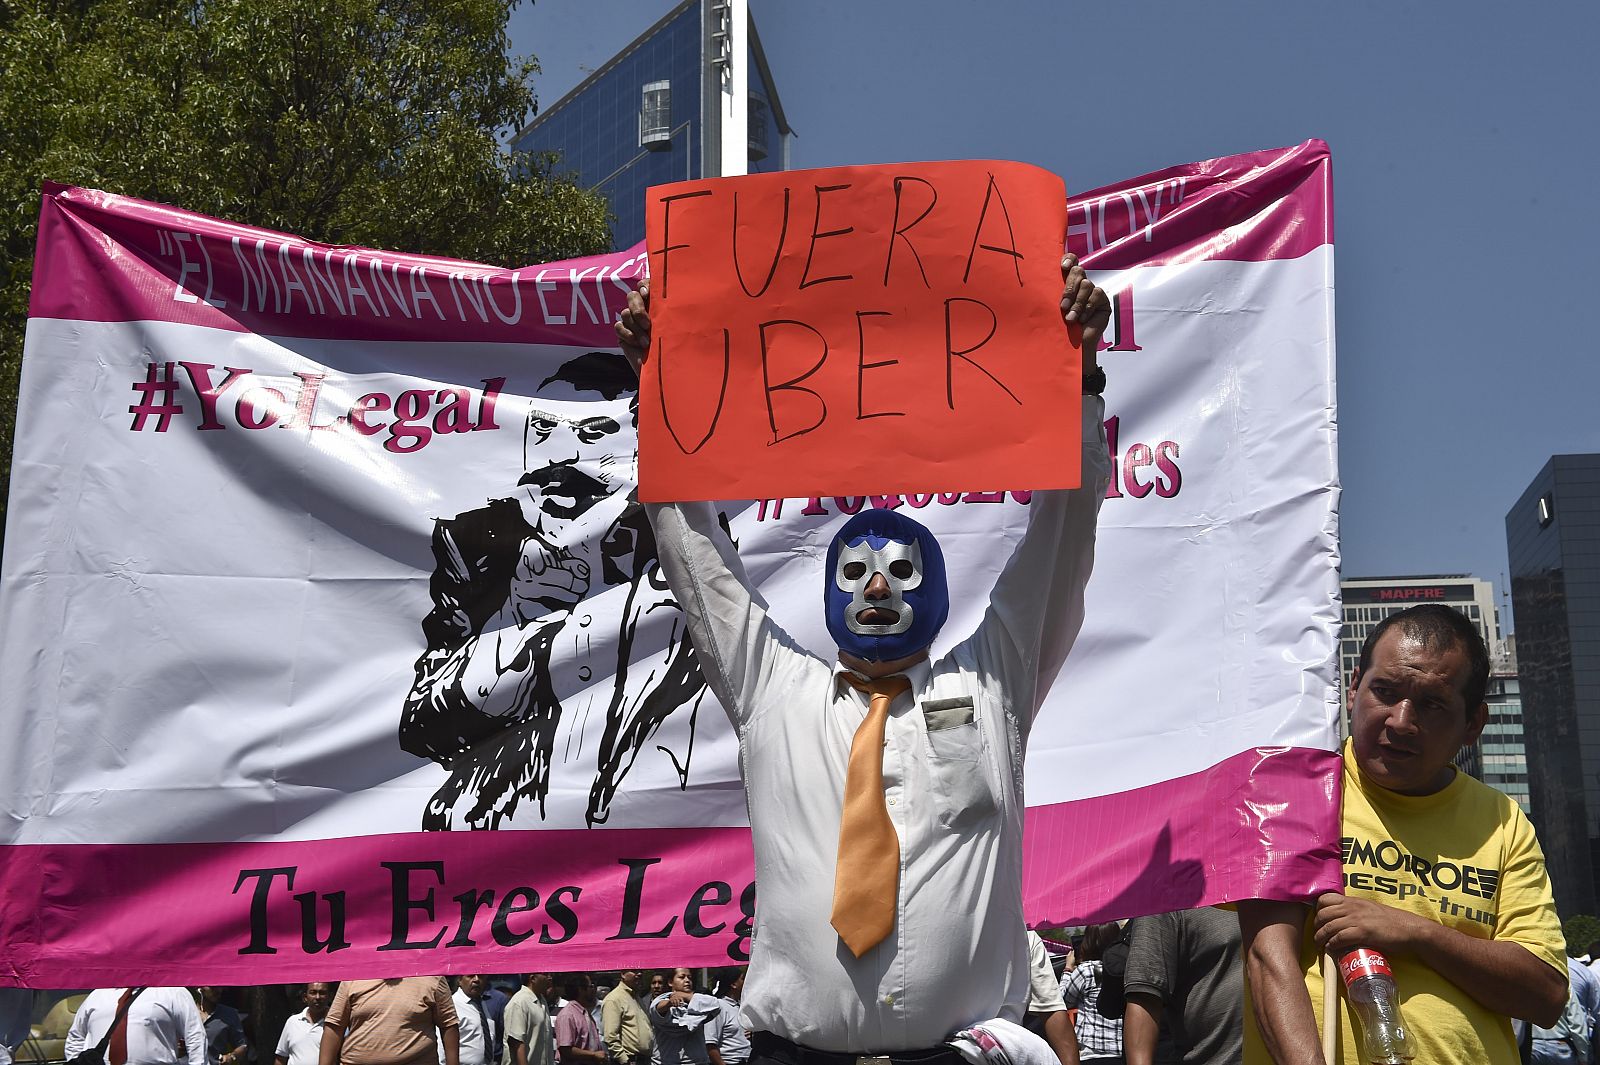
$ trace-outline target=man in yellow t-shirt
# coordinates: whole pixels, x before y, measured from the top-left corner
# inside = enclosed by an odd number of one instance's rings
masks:
[[[1454,610],[1434,603],[1401,612],[1377,625],[1366,641],[1350,688],[1351,738],[1344,749],[1342,855],[1345,893],[1321,895],[1313,913],[1299,903],[1257,901],[1239,904],[1246,976],[1245,1065],[1313,1065],[1321,1062],[1321,956],[1366,947],[1387,955],[1421,1065],[1518,1065],[1509,1019],[1516,1016],[1549,1027],[1560,1014],[1568,996],[1563,941],[1541,850],[1532,827],[1511,799],[1454,769],[1453,758],[1485,726],[1488,655],[1476,627]],[[1348,1065],[1364,1065],[1360,1033],[1347,1004],[1340,1011],[1340,1058]]]

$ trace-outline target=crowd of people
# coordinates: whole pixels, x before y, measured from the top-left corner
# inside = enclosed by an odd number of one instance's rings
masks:
[[[751,1035],[739,1017],[745,967],[709,970],[681,969],[527,974],[519,978],[470,975],[308,983],[283,990],[302,1007],[278,1026],[268,1018],[250,1017],[226,1000],[245,1003],[241,989],[164,987],[99,989],[89,993],[75,1013],[64,1049],[67,1061],[102,1044],[107,1065],[268,1065],[292,1065],[744,1065],[751,1057]],[[1029,931],[1030,985],[1025,1025],[1045,1038],[1061,1064],[1237,1063],[1240,1059],[1242,1004],[1238,920],[1230,911],[1207,909],[1087,927],[1076,937],[1048,941]]]
[[[268,1065],[290,1065],[744,1065],[751,1058],[751,1037],[739,1015],[745,968],[714,971],[689,969],[527,974],[516,979],[483,975],[313,982],[285,990],[302,1008],[280,1024],[243,1014],[226,1000],[245,1001],[239,989],[197,988],[99,989],[88,994],[74,1016],[64,1054],[68,1060],[103,1043],[107,1065]],[[1045,1038],[1060,1064],[1223,1065],[1240,1062],[1243,1025],[1239,923],[1232,911],[1203,909],[1089,926],[1078,935],[1048,941],[1029,931],[1030,977],[1025,1026]]]
[[[211,986],[95,989],[86,995],[74,1014],[62,1054],[68,1062],[96,1049],[106,1065],[265,1065],[270,1058],[272,1065],[692,1065],[744,1065],[750,1055],[750,1039],[738,1017],[745,970],[741,967],[711,972],[686,968],[657,971],[634,969],[603,973],[525,974],[518,985],[482,974],[306,983],[290,992],[302,1008],[284,1020],[279,1030],[266,1018],[248,1018],[225,1000],[223,989]],[[704,977],[710,989],[700,991],[696,977]]]
[[[520,979],[482,975],[315,982],[282,989],[302,1007],[279,1026],[243,1013],[226,999],[242,1000],[239,990],[212,986],[97,989],[89,993],[75,1012],[63,1055],[69,1061],[98,1046],[107,1065],[267,1065],[269,1045],[274,1065],[746,1065],[752,1041],[739,1015],[745,968],[715,971],[689,969],[527,974]],[[1237,1065],[1242,1059],[1245,1001],[1238,916],[1229,909],[1203,908],[1086,927],[1076,936],[1048,941],[1029,931],[1030,977],[1025,1026],[1047,1041],[1060,1065]],[[1590,1062],[1600,1006],[1600,960],[1568,959],[1572,990],[1566,1014],[1555,1027],[1518,1026],[1525,1063]]]

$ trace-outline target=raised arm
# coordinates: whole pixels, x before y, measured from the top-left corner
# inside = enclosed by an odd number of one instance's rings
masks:
[[[757,687],[770,679],[774,666],[804,654],[768,617],[767,605],[753,589],[733,544],[711,503],[645,504],[655,534],[661,570],[687,620],[702,674],[738,729],[746,723]],[[649,281],[629,294],[628,307],[615,327],[623,350],[636,370],[642,367],[650,345]]]
[[[1096,519],[1109,482],[1110,460],[1104,432],[1104,407],[1098,393],[1105,383],[1097,359],[1100,338],[1110,320],[1110,301],[1105,292],[1089,280],[1073,254],[1062,258],[1064,289],[1061,305],[1064,322],[1081,324],[1084,386],[1080,443],[1082,480],[1078,489],[1035,492],[1031,498],[1027,529],[995,584],[988,610],[972,640],[981,653],[998,654],[1011,661],[1006,672],[1034,677],[1035,691],[1031,705],[1016,707],[1030,719],[1071,648],[1084,618],[1083,591],[1092,568]],[[1043,357],[1061,357],[1059,352],[1047,352]]]

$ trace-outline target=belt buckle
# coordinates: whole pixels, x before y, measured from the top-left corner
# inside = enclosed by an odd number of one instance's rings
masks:
[[[862,1055],[856,1057],[854,1065],[892,1065],[890,1057],[885,1055]]]

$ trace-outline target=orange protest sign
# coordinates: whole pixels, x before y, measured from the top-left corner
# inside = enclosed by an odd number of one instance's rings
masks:
[[[647,211],[653,339],[640,390],[640,497],[649,501],[1077,487],[1081,350],[1059,315],[1067,195],[1059,176],[1014,162],[964,161],[834,168],[679,183],[649,189]]]

